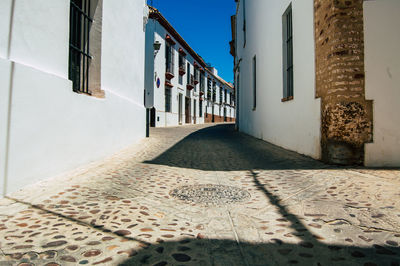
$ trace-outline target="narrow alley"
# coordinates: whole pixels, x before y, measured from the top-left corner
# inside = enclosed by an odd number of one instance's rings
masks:
[[[25,188],[0,200],[0,265],[158,265],[284,265],[288,264],[307,265],[400,265],[400,205],[399,201],[400,171],[393,169],[340,168],[333,167],[235,131],[234,124],[195,125],[151,129],[151,136],[107,159]]]

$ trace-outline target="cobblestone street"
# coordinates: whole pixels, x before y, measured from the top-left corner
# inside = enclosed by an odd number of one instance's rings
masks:
[[[400,171],[392,169],[336,168],[272,145],[235,131],[233,123],[213,125],[198,125],[152,129],[150,137],[104,160],[31,186],[0,200],[0,265],[158,265],[316,265],[400,265]]]

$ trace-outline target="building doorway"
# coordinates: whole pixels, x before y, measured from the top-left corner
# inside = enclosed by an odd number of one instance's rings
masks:
[[[224,122],[227,122],[227,111],[225,106],[224,109]]]
[[[182,98],[184,96],[180,93],[179,92],[178,101],[178,121],[179,125],[182,125],[182,100],[183,102]]]
[[[191,114],[190,109],[191,111],[190,105],[190,101],[192,100],[188,97],[185,97],[185,122],[186,124],[190,124],[191,122]]]
[[[151,108],[150,113],[150,125],[151,127],[155,127],[156,125],[156,110],[153,106],[153,108]]]
[[[215,121],[214,108],[214,103],[212,103],[212,123],[216,122]]]
[[[196,123],[196,101],[194,98],[193,105],[193,119],[195,125]]]

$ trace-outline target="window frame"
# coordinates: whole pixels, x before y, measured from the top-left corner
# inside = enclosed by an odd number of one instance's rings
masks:
[[[203,117],[203,100],[199,100],[199,117]]]
[[[253,107],[252,109],[253,111],[256,110],[257,104],[257,58],[255,54],[252,60],[252,71],[253,89]]]
[[[165,43],[165,58],[166,68],[166,72],[170,73],[174,75],[174,68],[175,52],[174,45],[167,41]]]
[[[172,112],[172,100],[171,102],[172,97],[171,97],[172,92],[171,88],[167,88],[166,86],[164,93],[165,93],[165,112],[169,112],[168,113]]]
[[[294,96],[294,82],[293,45],[293,19],[292,4],[290,3],[288,7],[282,16],[282,31],[283,41],[282,39],[283,47],[283,95],[282,102],[293,100]]]
[[[89,87],[89,69],[92,58],[89,52],[90,50],[90,30],[93,19],[90,15],[91,11],[90,0],[81,0],[77,3],[79,0],[70,0],[70,9],[69,32],[69,45],[68,78],[72,81],[73,91],[80,93],[91,94]]]

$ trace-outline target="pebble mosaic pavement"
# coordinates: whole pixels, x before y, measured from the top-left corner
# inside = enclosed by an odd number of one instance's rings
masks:
[[[152,136],[104,160],[63,175],[27,187],[0,200],[0,265],[228,265],[400,265],[400,171],[395,169],[379,170],[357,168],[347,169],[332,167],[234,131],[232,124],[218,124],[152,129]],[[196,188],[218,187],[218,193],[200,193]],[[240,199],[231,200],[234,189],[243,190]],[[184,199],[171,195],[179,192],[185,194]],[[219,200],[217,194],[229,199]],[[198,199],[186,200],[187,195]]]

